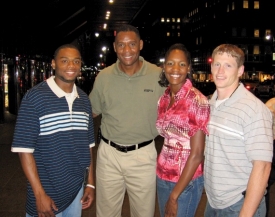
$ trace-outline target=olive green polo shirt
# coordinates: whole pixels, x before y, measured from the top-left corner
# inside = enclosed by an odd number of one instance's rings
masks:
[[[162,87],[158,84],[161,68],[144,60],[141,56],[140,59],[143,63],[141,69],[130,77],[119,69],[119,59],[117,62],[101,71],[96,78],[92,91],[89,96],[91,102],[93,113],[98,115],[102,113],[101,128],[102,135],[106,138],[114,142],[121,144],[134,144],[153,139],[158,135],[155,124],[156,124],[157,112],[157,103],[161,95],[164,93],[165,87]]]

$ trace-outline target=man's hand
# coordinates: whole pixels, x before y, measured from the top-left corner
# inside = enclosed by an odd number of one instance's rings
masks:
[[[244,201],[243,205],[240,211],[239,217],[244,217],[253,216],[255,213],[260,203],[260,202],[264,196],[266,189],[271,168],[271,162],[261,161],[252,161],[253,165],[252,171],[249,178]]]
[[[89,208],[94,200],[94,194],[95,190],[91,188],[87,187],[86,187],[84,191],[84,194],[82,198],[81,197],[82,209],[84,209]]]
[[[55,217],[54,211],[52,210],[57,211],[58,209],[55,204],[54,202],[48,195],[44,194],[45,195],[40,195],[37,197],[36,198],[36,205],[38,216],[39,217]]]
[[[55,217],[53,210],[57,211],[58,209],[55,204],[53,200],[46,194],[40,180],[37,169],[36,162],[32,153],[26,153],[22,152],[18,154],[20,155],[19,156],[23,170],[32,187],[36,200],[36,206],[38,214],[38,217]]]

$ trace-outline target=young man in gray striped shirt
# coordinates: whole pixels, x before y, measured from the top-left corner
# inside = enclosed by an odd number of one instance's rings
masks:
[[[208,200],[205,211],[205,217],[225,217],[258,216],[265,217],[266,211],[265,200],[264,196],[270,171],[273,152],[272,115],[268,108],[239,82],[239,77],[241,77],[244,71],[244,53],[241,49],[234,45],[228,44],[223,44],[214,49],[212,56],[211,73],[216,86],[216,90],[210,100],[211,110],[210,121],[208,125],[209,135],[206,139],[205,162],[205,188]]]

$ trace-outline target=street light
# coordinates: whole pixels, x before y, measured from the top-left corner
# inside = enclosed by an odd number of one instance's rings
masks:
[[[103,52],[106,52],[107,49],[106,46],[103,46],[102,49]]]
[[[266,37],[266,40],[270,40],[271,39],[271,35],[266,35],[265,39]]]
[[[265,36],[265,39],[272,42],[271,53],[272,51],[272,61],[275,61],[275,55],[274,44],[275,40],[272,34],[269,34]]]
[[[273,72],[274,74],[275,70],[275,55],[274,44],[274,40],[275,42],[273,34],[270,32],[268,32],[265,37],[266,40],[271,44],[271,48],[269,52],[271,53],[270,63],[271,67],[270,65],[271,69],[270,67],[271,72]]]
[[[106,46],[104,46],[102,47],[103,55],[103,59],[104,67],[106,67],[106,53],[108,49]]]

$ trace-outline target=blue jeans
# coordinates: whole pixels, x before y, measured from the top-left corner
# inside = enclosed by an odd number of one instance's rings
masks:
[[[57,217],[81,217],[82,211],[82,206],[81,202],[80,202],[83,195],[84,188],[82,187],[74,200],[66,209],[59,213],[54,216]],[[26,213],[26,217],[32,217],[32,216]]]
[[[204,216],[205,217],[238,217],[241,209],[244,202],[244,197],[236,203],[226,208],[222,209],[216,209],[212,208],[208,202],[207,202],[205,211]],[[253,217],[264,217],[266,216],[266,212],[265,197],[263,197]]]
[[[177,217],[194,217],[196,212],[197,207],[200,201],[202,193],[204,186],[204,180],[203,176],[201,176],[191,181],[188,185],[180,195],[178,199],[178,204]],[[167,202],[170,195],[176,184],[176,183],[163,180],[158,177],[157,178],[157,192],[159,208],[161,217],[165,217],[165,208],[166,202]]]

